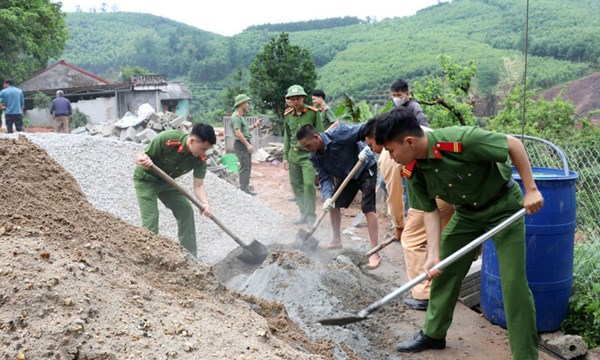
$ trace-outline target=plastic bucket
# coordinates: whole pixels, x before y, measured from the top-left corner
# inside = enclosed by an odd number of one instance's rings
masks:
[[[221,163],[225,166],[231,171],[235,173],[238,173],[238,160],[236,155],[234,154],[224,154],[221,158]]]
[[[526,232],[526,268],[528,283],[535,299],[537,328],[539,332],[549,332],[557,330],[568,313],[573,277],[573,260],[576,212],[575,183],[578,175],[567,169],[533,168],[535,181],[545,200],[543,208],[536,213],[525,218]],[[483,244],[483,260],[481,278],[481,308],[484,316],[493,323],[506,328],[506,320],[504,312],[497,256],[492,239]],[[513,170],[513,176],[523,190],[523,185],[519,175]]]

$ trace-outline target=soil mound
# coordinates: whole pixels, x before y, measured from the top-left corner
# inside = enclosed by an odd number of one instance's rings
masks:
[[[241,297],[227,290],[214,276],[212,270],[187,256],[185,251],[174,241],[129,224],[106,212],[96,210],[87,200],[74,179],[39,147],[23,137],[0,139],[0,353],[2,358],[49,359],[202,359],[206,358],[233,359],[298,359],[323,358],[312,353],[330,355],[331,344],[310,342],[302,331],[292,325],[283,309],[277,305],[260,300]],[[112,179],[105,179],[108,187]]]

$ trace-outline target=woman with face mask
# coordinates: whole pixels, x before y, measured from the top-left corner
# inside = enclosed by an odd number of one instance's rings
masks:
[[[395,106],[402,106],[406,107],[409,111],[413,113],[417,119],[419,123],[419,125],[429,127],[429,124],[419,103],[415,100],[411,98],[407,82],[401,79],[398,79],[392,83],[391,88],[391,93],[393,102]]]

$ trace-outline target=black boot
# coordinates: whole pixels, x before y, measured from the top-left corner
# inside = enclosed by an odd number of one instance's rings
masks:
[[[397,351],[402,352],[406,352],[415,353],[420,352],[424,350],[431,349],[443,349],[446,347],[446,343],[445,339],[435,339],[431,338],[424,334],[422,330],[412,339],[408,340],[398,343],[397,347]]]
[[[422,311],[427,311],[428,301],[427,299],[404,299],[403,302],[405,305],[412,309]]]

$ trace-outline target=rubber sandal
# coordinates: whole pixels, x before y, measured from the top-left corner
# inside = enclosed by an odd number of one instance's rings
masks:
[[[333,243],[331,242],[327,244],[326,247],[328,250],[341,249],[343,248],[343,246],[341,242],[339,243]]]

